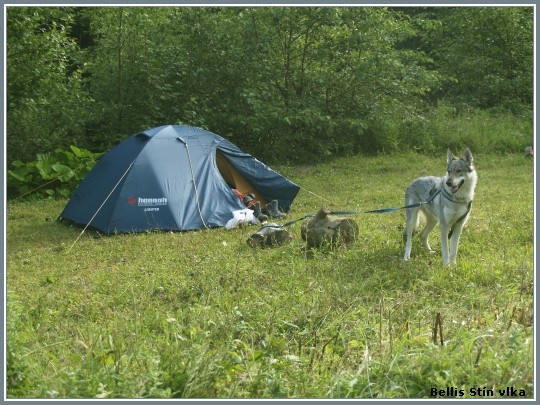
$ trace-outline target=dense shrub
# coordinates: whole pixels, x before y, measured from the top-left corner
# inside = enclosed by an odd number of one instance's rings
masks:
[[[12,169],[8,171],[8,197],[16,197],[31,196],[68,197],[95,164],[98,159],[103,153],[94,153],[84,149],[71,145],[69,151],[58,149],[51,153],[47,154],[39,154],[36,161],[28,162],[15,161],[12,165]]]

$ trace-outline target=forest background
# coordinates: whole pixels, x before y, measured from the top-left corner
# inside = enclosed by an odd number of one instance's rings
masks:
[[[7,7],[7,169],[60,149],[67,150],[72,145],[94,152],[105,152],[136,132],[158,125],[179,123],[206,128],[224,137],[268,164],[321,163],[335,157],[359,154],[391,153],[405,148],[427,153],[468,145],[472,150],[501,153],[521,151],[533,141],[533,7],[59,7]],[[472,122],[481,123],[474,139],[465,139],[459,134]],[[490,134],[489,127],[499,127],[509,128],[502,137]]]

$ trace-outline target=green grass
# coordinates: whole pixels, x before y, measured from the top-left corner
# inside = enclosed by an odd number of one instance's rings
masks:
[[[153,232],[102,237],[88,230],[71,249],[81,230],[46,219],[58,217],[66,201],[11,202],[7,214],[7,356],[8,398],[46,398],[169,398],[397,398],[430,397],[432,388],[464,390],[464,397],[471,396],[470,387],[496,390],[513,387],[533,397],[533,165],[520,154],[503,156],[475,154],[479,180],[472,214],[461,240],[458,265],[449,269],[442,266],[440,256],[424,252],[416,238],[410,263],[402,262],[404,212],[356,215],[361,237],[352,248],[307,254],[300,236],[300,223],[290,228],[295,237],[290,245],[264,250],[248,248],[246,240],[257,227],[176,233]],[[405,186],[418,175],[444,174],[445,152],[436,158],[410,154],[340,159],[317,167],[281,167],[277,169],[305,188],[296,199],[289,217],[295,219],[325,206],[335,210],[363,210],[402,206]],[[433,328],[438,312],[442,323],[442,345],[433,343]],[[440,246],[436,231],[431,236],[433,248]]]

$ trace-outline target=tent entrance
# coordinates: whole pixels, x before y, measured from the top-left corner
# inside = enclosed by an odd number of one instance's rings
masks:
[[[256,196],[256,200],[260,200],[262,208],[266,206],[266,199],[260,195],[256,189],[250,184],[226,158],[220,150],[216,150],[216,163],[219,171],[221,175],[230,188],[234,188],[238,190],[244,195],[248,193],[252,193]]]

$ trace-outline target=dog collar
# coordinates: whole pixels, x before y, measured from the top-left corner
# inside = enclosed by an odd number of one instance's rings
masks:
[[[472,200],[468,201],[469,200],[461,200],[457,199],[448,192],[443,186],[441,191],[442,191],[443,196],[450,201],[456,203],[468,204],[472,203]]]

